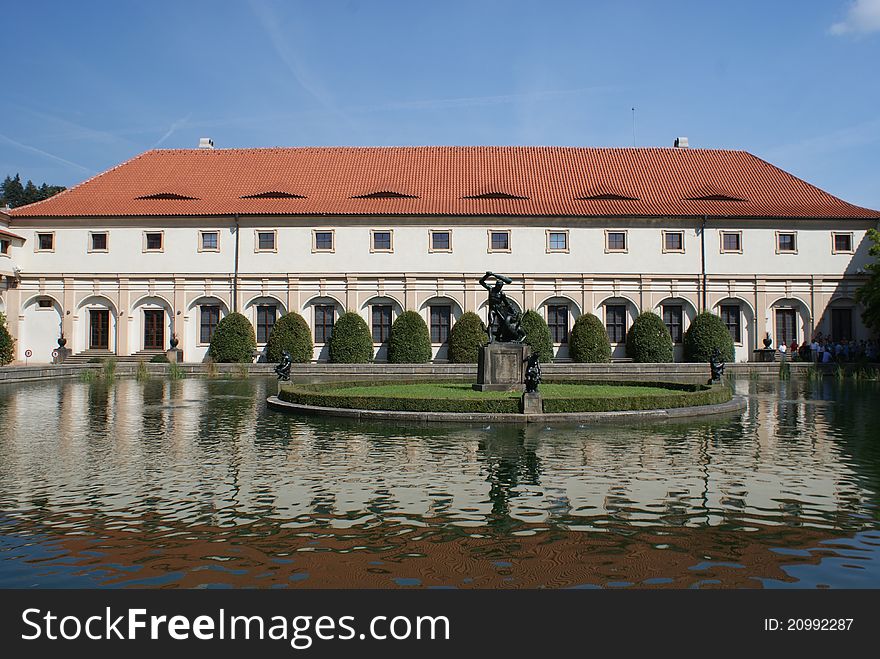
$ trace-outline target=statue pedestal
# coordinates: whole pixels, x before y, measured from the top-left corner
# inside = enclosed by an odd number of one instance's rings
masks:
[[[55,354],[53,358],[53,364],[63,364],[68,357],[70,357],[72,350],[65,347],[59,347],[54,350]]]
[[[165,353],[169,363],[183,363],[183,353],[182,349],[176,348],[171,348]]]
[[[523,393],[521,401],[521,412],[524,414],[539,414],[543,413],[542,398],[539,392],[535,392],[533,393]]]
[[[753,362],[775,362],[776,349],[768,348],[770,349],[757,349],[753,350]]]
[[[527,365],[527,358],[532,353],[529,345],[518,343],[501,343],[495,342],[480,347],[477,380],[476,384],[472,385],[475,390],[482,391],[522,391],[524,387],[525,372]]]

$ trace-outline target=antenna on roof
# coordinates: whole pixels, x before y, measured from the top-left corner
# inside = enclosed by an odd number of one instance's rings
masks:
[[[632,106],[632,127],[633,143],[633,147],[637,146],[636,145],[636,121],[635,114],[636,108]]]

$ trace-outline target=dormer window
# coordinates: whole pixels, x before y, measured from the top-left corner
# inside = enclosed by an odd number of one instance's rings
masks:
[[[709,201],[732,202],[743,202],[747,200],[719,187],[710,184],[699,187],[683,199],[690,201]]]
[[[638,197],[618,193],[608,192],[598,192],[589,194],[575,198],[578,200],[591,201],[637,201]]]
[[[494,191],[473,195],[465,196],[464,199],[469,199],[473,200],[478,199],[523,200],[529,199],[529,197],[516,195],[505,192]]]
[[[169,192],[160,192],[136,197],[137,200],[197,200],[198,198],[177,193]]]
[[[277,190],[272,190],[248,195],[244,195],[239,198],[244,199],[302,199],[306,198],[305,196],[288,192]]]
[[[394,191],[384,190],[350,197],[353,199],[384,199],[407,198],[417,199],[420,198],[416,195],[407,194]]]

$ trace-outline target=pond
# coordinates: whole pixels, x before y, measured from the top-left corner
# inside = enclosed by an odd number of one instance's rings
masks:
[[[877,382],[737,380],[736,391],[749,399],[743,413],[681,424],[533,427],[370,424],[289,416],[266,409],[265,398],[277,388],[273,378],[225,380],[195,378],[183,380],[49,381],[0,387],[0,587],[327,587],[582,588],[880,587],[880,409]]]

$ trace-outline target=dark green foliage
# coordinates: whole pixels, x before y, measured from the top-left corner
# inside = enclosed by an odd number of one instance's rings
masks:
[[[479,347],[488,343],[489,338],[484,324],[475,312],[464,312],[450,330],[448,341],[448,360],[453,363],[477,363],[479,356]]]
[[[732,396],[731,390],[723,386],[710,387],[703,385],[696,390],[686,391],[672,391],[668,394],[625,397],[589,398],[544,398],[543,409],[545,413],[601,412],[606,411],[661,409],[716,404],[730,400]]]
[[[429,330],[423,318],[416,311],[405,311],[395,320],[391,328],[388,346],[388,361],[392,363],[424,363],[430,361],[432,353]]]
[[[169,363],[167,355],[163,353],[159,354],[155,354],[149,361],[152,363]]]
[[[0,313],[0,365],[5,365],[10,363],[14,360],[15,354],[15,340],[8,331],[5,314]]]
[[[529,310],[523,316],[521,326],[526,333],[526,337],[524,342],[531,346],[532,352],[538,354],[540,362],[545,363],[549,363],[553,361],[554,354],[552,340],[549,328],[543,317],[534,310]]]
[[[373,346],[371,332],[363,318],[355,312],[346,312],[340,316],[333,327],[332,334],[329,340],[329,359],[331,363],[366,363],[371,361],[373,357]]]
[[[643,363],[664,363],[673,361],[673,344],[670,332],[660,316],[652,312],[643,312],[638,316],[629,330],[626,337],[626,354],[636,362]]]
[[[734,347],[732,338],[729,331],[719,316],[708,312],[698,314],[685,333],[683,339],[685,361],[691,362],[708,362],[716,346],[720,351],[722,361],[729,362],[734,360]]]
[[[30,180],[23,186],[20,177],[17,173],[14,178],[7,176],[0,186],[0,207],[7,206],[14,208],[46,199],[66,189],[62,186],[50,186],[44,183],[38,187]]]
[[[295,312],[291,312],[281,317],[274,325],[267,342],[267,362],[280,362],[283,350],[289,351],[292,363],[309,363],[313,357],[313,344],[312,335],[307,323],[301,315]]]
[[[606,330],[600,319],[592,314],[583,314],[576,320],[569,337],[569,355],[575,362],[588,363],[606,363],[611,361],[611,348]]]
[[[215,362],[222,363],[249,363],[253,361],[253,353],[256,348],[256,341],[254,328],[245,316],[234,311],[221,319],[214,332],[207,355]]]
[[[856,292],[855,299],[864,306],[862,317],[866,326],[876,332],[880,333],[880,232],[876,229],[869,229],[867,236],[872,243],[869,249],[869,255],[874,257],[874,261],[863,267],[870,279]]]

